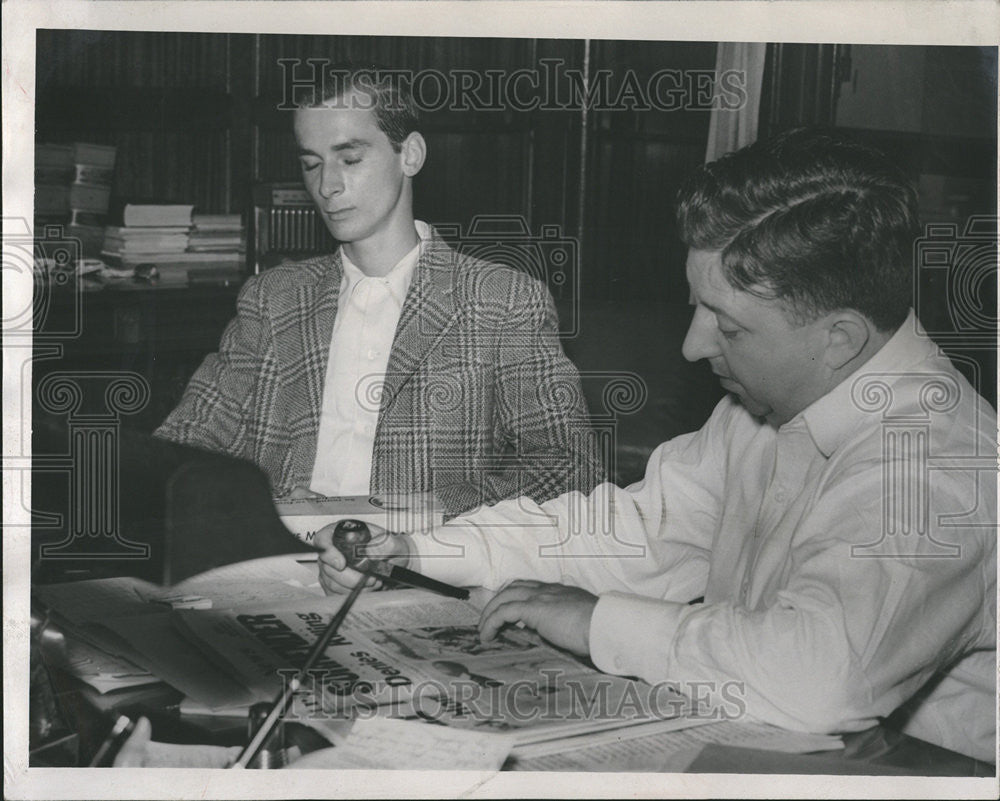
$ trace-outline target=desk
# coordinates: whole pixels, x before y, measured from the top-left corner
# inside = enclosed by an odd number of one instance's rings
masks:
[[[844,736],[845,747],[843,751],[796,755],[719,745],[707,745],[686,769],[687,773],[789,774],[949,776],[991,777],[997,774],[994,766],[880,726]]]
[[[83,277],[78,286],[67,288],[36,287],[38,309],[34,322],[34,345],[37,358],[34,379],[36,388],[43,377],[53,371],[84,371],[96,374],[118,371],[133,371],[146,379],[151,390],[149,404],[134,415],[130,424],[150,430],[158,425],[179,399],[189,378],[206,354],[216,350],[224,328],[235,315],[236,286],[153,285],[127,280],[103,285]]]
[[[997,775],[994,766],[883,727],[876,727],[866,731],[844,735],[844,750],[805,754],[788,754],[715,744],[705,745],[694,759],[676,763],[686,773],[840,775],[990,777]],[[70,764],[85,764],[99,745],[110,720],[120,713],[147,716],[153,724],[154,738],[165,742],[206,744],[223,746],[242,745],[246,743],[246,721],[235,718],[180,714],[181,694],[162,683],[101,696],[72,677],[56,672],[54,678],[60,703],[72,718],[79,737],[78,761]],[[286,740],[306,753],[329,745],[318,734],[303,726],[294,723],[286,732]],[[58,763],[35,760],[32,766],[67,765],[65,761]],[[732,725],[722,721],[714,726]],[[517,770],[516,762],[508,765]]]

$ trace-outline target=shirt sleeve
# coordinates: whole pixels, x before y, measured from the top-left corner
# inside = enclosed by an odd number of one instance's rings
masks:
[[[687,606],[618,591],[602,594],[592,616],[590,635],[592,661],[603,672],[638,676],[650,682],[678,682],[689,687],[700,684],[724,696],[739,699],[740,712],[785,728],[817,732],[857,731],[875,725],[964,652],[989,645],[979,642],[988,606],[993,603],[983,565],[995,561],[995,549],[976,526],[950,529],[947,537],[962,544],[960,554],[932,559],[929,537],[887,537],[878,556],[861,556],[855,547],[878,541],[882,530],[881,463],[875,460],[831,486],[797,531],[788,574],[762,609],[729,602]],[[936,485],[935,509],[960,509],[962,491],[950,492],[945,480]]]
[[[701,431],[677,437],[659,446],[650,457],[643,480],[625,489],[605,482],[588,495],[573,491],[541,504],[524,497],[478,509],[415,539],[415,568],[446,582],[497,589],[515,579],[531,579],[575,585],[596,593],[619,590],[685,603],[704,593],[710,548],[721,501],[726,433],[734,410],[732,400],[723,400]]]

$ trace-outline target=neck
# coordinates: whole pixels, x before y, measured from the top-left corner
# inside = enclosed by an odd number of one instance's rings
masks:
[[[884,332],[873,329],[863,346],[856,355],[835,372],[830,383],[829,389],[835,387],[855,373],[877,353],[881,350],[894,335],[895,331]]]
[[[789,421],[800,412],[829,393],[855,373],[877,353],[881,350],[894,335],[896,331],[882,332],[872,328],[864,344],[855,355],[837,369],[827,373],[825,379],[813,386],[811,393],[798,398],[794,406],[781,412],[774,410],[765,417],[776,428]]]
[[[386,276],[399,261],[417,245],[419,239],[413,219],[410,217],[377,236],[344,244],[343,248],[349,259],[368,277]]]

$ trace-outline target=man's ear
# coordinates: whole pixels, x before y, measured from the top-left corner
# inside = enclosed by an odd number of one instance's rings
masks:
[[[426,157],[426,142],[419,132],[413,131],[401,142],[401,152],[404,175],[412,178],[421,170]]]
[[[848,309],[835,311],[829,315],[827,323],[828,341],[825,356],[826,365],[833,370],[838,370],[846,365],[861,353],[870,340],[874,331],[874,326],[865,316],[855,311]]]

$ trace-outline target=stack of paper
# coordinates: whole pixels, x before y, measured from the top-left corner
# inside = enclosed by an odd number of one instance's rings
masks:
[[[139,579],[125,577],[36,586],[33,595],[50,610],[53,622],[66,634],[71,642],[66,669],[101,692],[162,680],[210,708],[246,705],[258,699],[223,671],[180,633],[172,618],[176,609],[226,608],[265,601],[286,601],[296,598],[323,598],[318,584],[315,563],[302,564],[292,556],[280,556],[227,566],[166,589]]]

